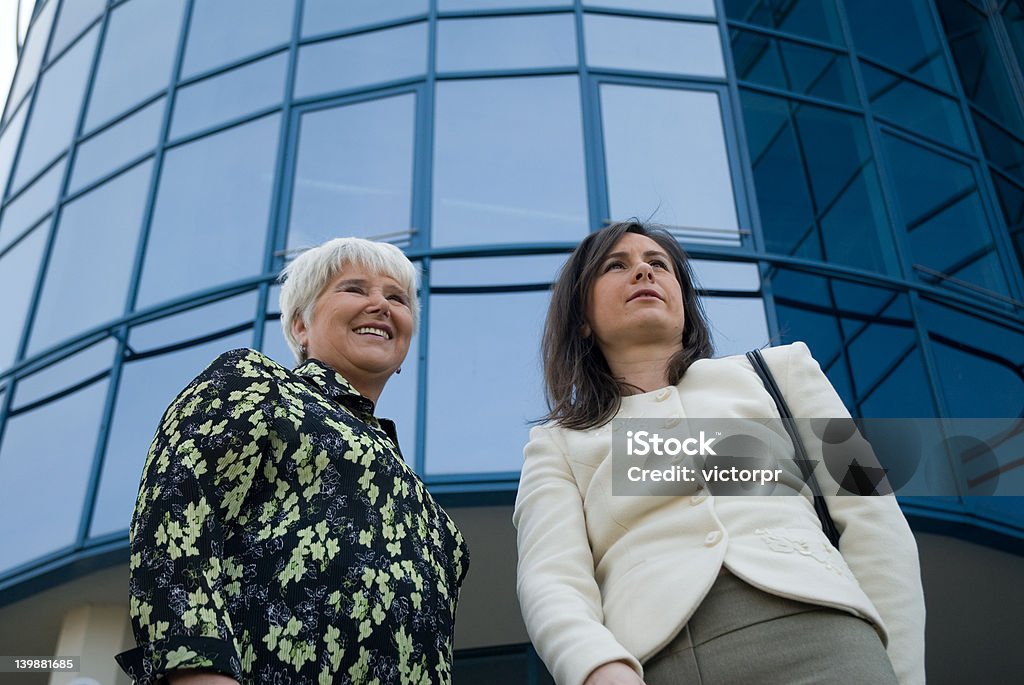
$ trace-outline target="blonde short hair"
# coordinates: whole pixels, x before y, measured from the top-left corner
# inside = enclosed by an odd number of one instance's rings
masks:
[[[299,363],[305,361],[305,357],[292,331],[293,322],[299,317],[309,326],[317,298],[334,278],[345,269],[355,266],[393,279],[408,292],[414,333],[418,322],[419,306],[417,294],[418,270],[399,248],[391,244],[352,237],[345,237],[330,240],[301,254],[285,266],[278,280],[282,283],[280,295],[281,323],[285,339]]]

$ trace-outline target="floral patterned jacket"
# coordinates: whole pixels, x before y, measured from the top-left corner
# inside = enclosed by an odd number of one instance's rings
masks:
[[[459,530],[399,455],[393,423],[373,417],[373,405],[336,372],[316,359],[289,371],[256,351],[241,349],[222,354],[177,397],[165,413],[148,455],[131,530],[130,607],[137,648],[116,656],[124,671],[138,683],[160,683],[174,669],[202,669],[228,675],[243,683],[450,683],[452,670],[454,618],[459,588],[468,567],[468,551]]]

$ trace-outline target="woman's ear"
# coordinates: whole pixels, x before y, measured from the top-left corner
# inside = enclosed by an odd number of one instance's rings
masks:
[[[580,328],[580,332],[583,338],[590,338],[592,334],[592,330],[588,323],[584,322]]]
[[[304,347],[307,345],[306,336],[306,325],[301,315],[295,317],[292,322],[291,328],[292,336],[300,345]]]

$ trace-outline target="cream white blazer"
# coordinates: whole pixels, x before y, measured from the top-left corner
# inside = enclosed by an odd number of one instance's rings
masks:
[[[513,519],[518,535],[518,594],[529,636],[559,685],[580,685],[594,668],[611,661],[625,660],[642,676],[642,663],[654,655],[680,631],[714,583],[723,565],[749,584],[776,595],[850,612],[873,623],[881,636],[901,684],[924,683],[924,605],[916,543],[894,497],[829,496],[826,502],[841,534],[840,553],[826,540],[809,496],[712,496],[701,490],[690,497],[611,496],[611,423],[590,431],[567,430],[549,425],[534,428],[527,446]],[[624,398],[616,418],[778,418],[778,411],[745,356],[695,361],[678,385]],[[848,411],[804,343],[764,350],[764,355],[795,417],[849,417]],[[815,473],[825,492],[836,492],[826,468],[820,464]],[[810,460],[822,460],[820,442],[804,435]],[[793,459],[792,443],[775,440],[782,458]]]

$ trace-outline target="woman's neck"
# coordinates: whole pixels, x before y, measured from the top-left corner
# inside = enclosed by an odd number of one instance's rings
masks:
[[[667,375],[669,362],[679,347],[644,346],[618,352],[610,351],[605,354],[606,360],[613,375],[628,385],[639,389],[639,392],[647,392],[670,385]]]

